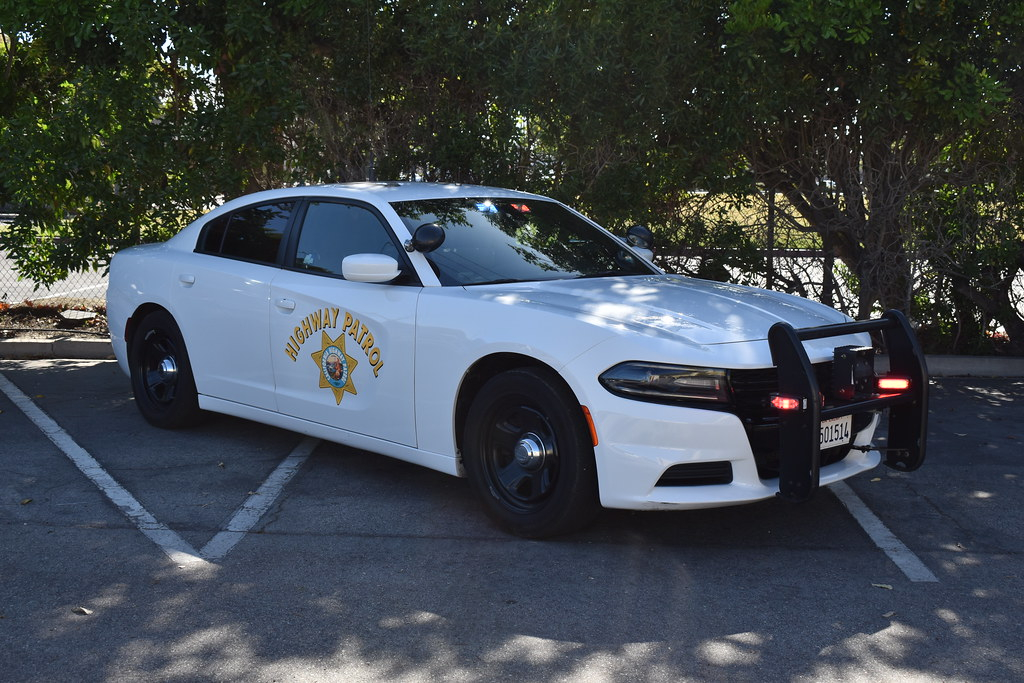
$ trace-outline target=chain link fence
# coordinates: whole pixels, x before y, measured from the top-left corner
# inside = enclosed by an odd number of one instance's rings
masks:
[[[103,273],[93,272],[72,273],[67,279],[51,285],[43,285],[26,279],[20,278],[13,262],[5,251],[0,251],[0,303],[12,307],[27,303],[64,308],[77,307],[87,307],[92,308],[104,305],[106,292],[107,278]],[[0,213],[0,231],[16,216],[12,214]]]
[[[107,336],[104,311],[107,281],[105,274],[97,272],[74,273],[64,280],[47,286],[20,277],[14,263],[6,252],[0,250],[0,339],[23,336],[51,338],[53,334],[72,335]],[[0,230],[15,217],[11,214],[0,213]]]
[[[106,276],[101,273],[73,273],[67,279],[51,285],[39,285],[32,281],[19,278],[13,264],[4,252],[0,252],[0,302],[11,307],[29,304],[37,306],[49,306],[61,308],[85,307],[92,308],[103,306],[105,302],[107,282]]]
[[[800,250],[768,249],[758,250],[755,259],[759,266],[749,270],[727,267],[718,268],[713,272],[703,272],[702,264],[718,262],[726,249],[680,249],[676,255],[657,259],[657,263],[669,271],[699,277],[708,277],[788,292],[827,303],[851,314],[855,301],[855,295],[841,276],[837,278],[836,263],[821,250]],[[62,308],[96,308],[104,305],[107,285],[106,275],[99,272],[72,273],[66,280],[50,285],[42,285],[19,277],[14,264],[5,252],[0,251],[0,303],[12,307],[26,304]],[[0,213],[0,230],[14,215]],[[761,226],[746,226],[749,231]]]

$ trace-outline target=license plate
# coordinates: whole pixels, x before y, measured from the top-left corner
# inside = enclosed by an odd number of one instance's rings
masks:
[[[820,450],[828,448],[843,445],[849,443],[851,439],[852,416],[848,415],[841,417],[832,419],[821,422],[820,427]]]

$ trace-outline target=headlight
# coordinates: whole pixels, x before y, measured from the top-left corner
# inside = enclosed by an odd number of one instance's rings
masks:
[[[599,380],[604,387],[614,394],[628,398],[661,402],[692,401],[729,402],[729,393],[726,369],[706,368],[632,361],[618,364],[600,375]]]

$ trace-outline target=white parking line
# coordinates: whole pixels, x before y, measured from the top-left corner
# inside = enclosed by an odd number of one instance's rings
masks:
[[[0,389],[107,497],[117,507],[174,562],[182,564],[205,563],[204,559],[178,534],[156,520],[132,495],[110,476],[94,458],[80,446],[51,418],[37,406],[19,389],[2,374],[0,374]]]
[[[320,443],[318,439],[307,437],[278,466],[260,487],[236,512],[225,529],[214,536],[204,547],[201,552],[202,557],[210,561],[215,561],[224,557],[258,521],[274,502],[287,483],[301,467],[304,462]]]
[[[845,482],[838,482],[828,487],[844,505],[873,541],[900,569],[911,582],[939,582],[937,578],[911,550],[899,540],[867,506]]]
[[[284,487],[318,445],[320,440],[306,437],[236,512],[224,530],[216,534],[199,553],[175,532],[159,522],[83,448],[51,418],[37,406],[16,386],[0,372],[0,389],[107,497],[145,535],[149,538],[173,561],[182,565],[206,564],[223,558],[256,523],[277,498]]]
[[[297,472],[319,444],[319,440],[309,437],[303,439],[265,481],[234,514],[224,530],[219,532],[198,552],[175,532],[159,522],[81,446],[17,387],[0,372],[0,389],[125,515],[173,561],[180,564],[208,563],[223,559],[272,505],[288,482]],[[900,569],[911,582],[939,582],[937,578],[911,550],[904,545],[843,481],[828,487],[844,505],[873,541]]]

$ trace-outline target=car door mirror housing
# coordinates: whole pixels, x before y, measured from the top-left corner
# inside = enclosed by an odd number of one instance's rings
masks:
[[[642,257],[649,261],[653,259],[654,234],[644,225],[634,225],[627,229],[625,242],[637,253]]]
[[[419,226],[415,231],[411,240],[406,241],[404,245],[407,252],[415,252],[428,253],[434,251],[442,245],[445,239],[445,233],[443,229],[435,223],[426,223]]]
[[[654,235],[646,226],[640,225],[633,225],[626,230],[626,240],[629,245],[635,248],[643,250],[652,250],[654,243]]]
[[[377,283],[389,282],[397,278],[400,273],[399,264],[394,258],[383,254],[364,253],[351,255],[344,258],[342,264],[342,274],[345,279],[351,281]]]

